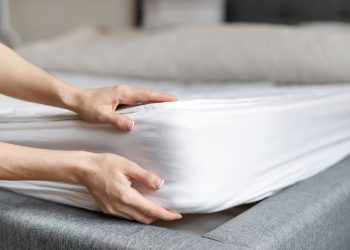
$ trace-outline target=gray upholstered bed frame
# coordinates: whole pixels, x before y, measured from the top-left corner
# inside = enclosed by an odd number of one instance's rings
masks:
[[[106,216],[101,214],[52,203],[15,194],[4,190],[0,190],[0,249],[31,249],[35,250],[46,249],[192,249],[313,249],[321,250],[338,249],[350,249],[350,156],[337,165],[308,180],[299,183],[261,202],[219,227],[201,236],[197,236],[154,226],[140,224]]]

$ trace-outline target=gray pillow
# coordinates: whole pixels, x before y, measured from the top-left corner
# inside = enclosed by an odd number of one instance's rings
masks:
[[[303,26],[260,25],[238,24],[234,25],[190,26],[171,30],[154,32],[133,31],[114,33],[105,33],[93,28],[83,29],[53,40],[44,41],[19,48],[18,52],[34,63],[49,69],[68,70],[137,77],[168,80],[193,81],[260,81],[312,83],[350,82],[350,31],[349,26],[344,26],[340,29]]]

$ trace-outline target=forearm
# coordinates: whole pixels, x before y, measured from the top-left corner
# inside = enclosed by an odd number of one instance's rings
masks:
[[[86,152],[70,151],[59,151],[39,149],[14,145],[0,142],[0,180],[43,180],[60,181],[72,183],[77,183],[80,177],[79,168],[79,162]]]
[[[44,71],[26,61],[6,46],[0,43],[0,93],[20,99],[69,109],[74,109],[74,105],[80,90],[50,75]]]

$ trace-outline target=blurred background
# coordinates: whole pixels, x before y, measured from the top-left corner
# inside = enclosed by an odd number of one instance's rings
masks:
[[[175,24],[219,22],[223,19],[225,1],[221,0],[191,0],[187,1],[157,0],[143,1],[131,0],[31,0],[0,0],[0,9],[1,41],[9,43],[9,39],[13,43],[26,42],[54,36],[67,31],[84,24],[98,24],[107,26],[113,29],[123,29],[143,23],[143,26],[152,27],[152,28]]]
[[[264,80],[282,82],[348,82],[347,69],[350,59],[342,52],[347,50],[350,15],[350,0],[161,0],[0,0],[0,41],[16,49],[22,56],[41,67],[53,69],[160,79],[211,81],[246,81]],[[279,77],[274,72],[280,72],[281,64],[284,65]],[[322,66],[322,61],[328,67]],[[220,25],[229,23],[234,25]],[[312,26],[313,32],[308,28]],[[233,59],[237,60],[234,65]]]
[[[317,21],[321,20],[332,21],[349,21],[350,14],[350,1],[344,0],[310,0],[306,1],[300,0],[293,1],[288,0],[168,0],[48,0],[0,0],[0,14],[1,40],[14,43],[26,42],[54,36],[86,23],[102,24],[115,29],[130,27],[136,24],[149,28],[157,28],[171,25],[195,23],[215,23],[223,21],[247,21],[258,22],[291,23],[312,20]]]
[[[134,21],[134,14],[135,2],[128,0],[36,0],[0,0],[1,14],[2,39],[5,40],[4,33],[9,37],[6,39],[16,40],[11,42],[26,42],[51,37],[70,30],[80,25],[93,23],[105,25],[115,29],[124,28],[132,25]]]

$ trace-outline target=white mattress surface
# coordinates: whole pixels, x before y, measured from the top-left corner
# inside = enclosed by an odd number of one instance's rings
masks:
[[[120,132],[108,125],[93,125],[82,122],[72,113],[62,109],[24,102],[0,95],[0,141],[42,148],[116,153],[126,157],[146,168],[159,174],[165,178],[165,185],[159,191],[149,191],[135,184],[136,188],[147,197],[168,208],[175,209],[183,213],[206,213],[220,211],[234,206],[259,200],[330,167],[350,153],[350,84],[334,85],[294,86],[280,86],[269,83],[240,84],[236,83],[204,83],[156,82],[72,73],[54,72],[57,76],[67,81],[85,87],[96,87],[118,83],[170,92],[180,97],[178,102],[145,105],[119,110],[135,118],[135,127],[131,133]],[[0,181],[0,186],[16,192],[52,201],[93,210],[100,210],[83,186],[55,182],[35,181]]]

